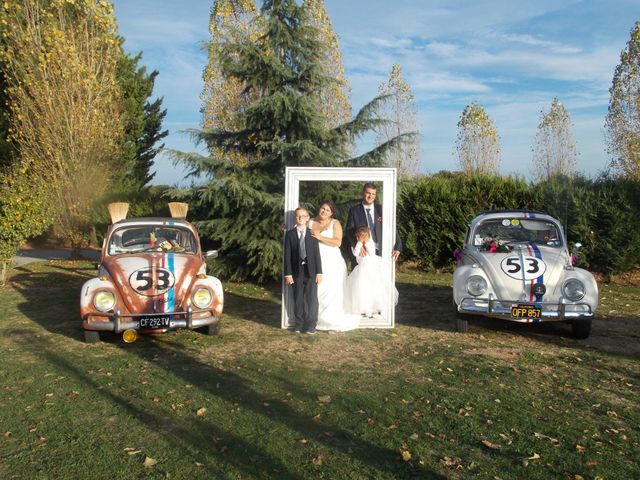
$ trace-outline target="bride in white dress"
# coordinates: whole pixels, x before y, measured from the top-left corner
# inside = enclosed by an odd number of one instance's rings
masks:
[[[340,251],[340,247],[342,240],[343,232],[340,222],[333,218],[335,211],[335,204],[329,200],[321,204],[317,216],[308,223],[312,236],[318,239],[322,266],[323,277],[322,281],[318,286],[318,299],[319,307],[317,329],[322,330],[347,331],[358,328],[360,319],[358,315],[345,314],[344,304],[344,296],[347,274],[346,265]]]

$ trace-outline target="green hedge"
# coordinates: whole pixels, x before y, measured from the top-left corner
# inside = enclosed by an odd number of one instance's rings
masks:
[[[640,181],[605,178],[594,179],[558,177],[538,184],[530,184],[523,180],[506,177],[466,177],[458,173],[442,172],[431,176],[423,177],[401,184],[397,214],[397,223],[405,244],[404,258],[415,261],[424,269],[452,267],[452,250],[462,245],[466,228],[470,220],[480,212],[497,209],[532,209],[546,212],[558,218],[566,229],[569,242],[581,242],[583,247],[579,254],[581,266],[605,274],[620,273],[637,268],[640,264]]]

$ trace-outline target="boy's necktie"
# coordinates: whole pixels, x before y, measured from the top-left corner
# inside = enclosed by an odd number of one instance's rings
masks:
[[[304,231],[300,231],[299,243],[300,255],[300,260],[305,261],[307,256],[306,252],[305,237],[305,233]]]

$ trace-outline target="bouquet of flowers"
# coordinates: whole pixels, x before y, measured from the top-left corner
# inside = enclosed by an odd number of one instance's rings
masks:
[[[503,242],[497,237],[491,238],[493,237],[484,238],[480,249],[492,253],[500,252],[505,253],[511,251],[511,249],[509,245]]]

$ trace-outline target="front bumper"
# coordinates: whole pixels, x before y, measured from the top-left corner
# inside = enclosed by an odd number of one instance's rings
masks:
[[[480,315],[495,318],[500,318],[523,323],[561,321],[576,319],[586,319],[594,317],[594,313],[590,305],[587,303],[568,302],[562,297],[559,302],[555,302],[512,300],[503,300],[495,299],[491,293],[488,298],[468,297],[463,297],[457,308],[460,313]],[[541,309],[541,317],[536,319],[513,317],[511,314],[511,308],[520,304],[534,304]]]
[[[109,312],[105,313],[99,312],[89,314],[83,321],[83,326],[84,330],[105,331],[119,333],[129,329],[147,331],[159,331],[173,330],[181,328],[186,329],[193,329],[215,324],[220,321],[220,317],[211,309],[197,310],[188,307],[186,311],[182,312],[172,312],[168,314],[171,318],[169,326],[157,329],[147,328],[141,328],[138,318],[143,317],[148,317],[150,314],[139,314],[121,313],[118,308],[113,312]]]

